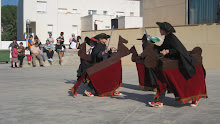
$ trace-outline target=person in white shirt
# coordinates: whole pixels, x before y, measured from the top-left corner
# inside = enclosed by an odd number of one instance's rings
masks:
[[[76,44],[77,46],[75,34],[73,33],[69,40],[70,43],[69,48],[72,49],[76,49]]]
[[[50,33],[48,38],[47,39],[54,48],[54,38],[52,37],[52,33]]]

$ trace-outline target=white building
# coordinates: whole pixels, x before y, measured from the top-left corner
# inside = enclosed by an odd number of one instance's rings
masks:
[[[42,43],[45,43],[46,38],[48,37],[48,33],[53,33],[53,37],[56,38],[59,36],[60,32],[64,32],[65,44],[68,44],[68,40],[72,33],[74,33],[77,35],[81,35],[81,31],[94,30],[94,24],[97,24],[98,30],[109,29],[111,28],[111,19],[117,18],[122,16],[136,18],[134,17],[140,18],[140,2],[131,0],[72,0],[19,0],[17,16],[18,18],[17,22],[18,24],[17,30],[18,40],[25,40],[25,34],[27,31],[26,19],[31,19],[31,24],[29,25],[29,29],[30,33],[39,37]],[[134,22],[129,22],[132,26],[129,28],[136,28],[134,24],[135,20],[133,20]],[[139,24],[143,25],[143,21]],[[126,26],[121,26],[126,29]],[[141,25],[137,27],[142,27]]]

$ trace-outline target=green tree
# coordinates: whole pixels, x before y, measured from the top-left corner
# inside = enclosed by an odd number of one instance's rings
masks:
[[[2,41],[12,41],[13,39],[17,39],[17,6],[13,5],[4,5],[6,6],[2,6],[1,11],[1,17],[2,15],[1,19],[2,23],[1,25],[3,29],[2,34]]]

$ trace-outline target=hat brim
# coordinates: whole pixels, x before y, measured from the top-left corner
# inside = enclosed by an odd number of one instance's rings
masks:
[[[97,42],[88,37],[85,37],[85,40],[88,45],[90,45],[90,44],[92,41],[95,45]]]
[[[111,37],[110,35],[106,35],[100,34],[94,37],[96,39],[107,39]]]

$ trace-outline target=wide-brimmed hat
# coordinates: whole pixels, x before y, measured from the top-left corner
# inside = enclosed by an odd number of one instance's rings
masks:
[[[166,22],[159,22],[155,23],[159,26],[159,28],[164,30],[168,33],[175,33],[176,32],[172,25],[170,23]]]
[[[142,38],[136,39],[139,40],[144,40],[151,41],[152,43],[156,43],[155,42],[151,40],[151,39],[146,37],[146,34],[144,34]]]
[[[96,35],[94,38],[98,40],[99,39],[106,39],[110,38],[110,35],[104,34],[106,33],[103,33]]]
[[[91,41],[92,42],[95,44],[96,44],[98,40],[93,37],[89,38],[90,37],[85,37],[85,40],[88,45],[90,45]]]

